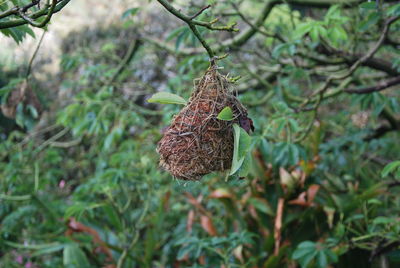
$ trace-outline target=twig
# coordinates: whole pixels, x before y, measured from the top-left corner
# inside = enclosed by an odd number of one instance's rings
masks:
[[[123,71],[130,62],[135,55],[139,48],[142,44],[142,42],[140,39],[136,39],[132,41],[124,57],[119,64],[116,71],[106,84],[105,86],[108,86],[112,84],[118,77]]]
[[[368,53],[364,55],[354,63],[346,73],[341,75],[333,75],[329,76],[325,82],[320,88],[310,95],[310,97],[302,104],[300,109],[304,108],[312,99],[312,97],[313,97],[320,94],[324,94],[325,92],[329,87],[331,83],[335,80],[340,80],[345,79],[352,75],[357,69],[359,66],[370,58],[376,53],[383,43],[389,30],[391,24],[400,18],[399,16],[395,16],[397,17],[392,17],[390,18],[385,22],[383,30],[381,35],[379,39],[375,45],[370,49]]]
[[[243,13],[240,12],[239,7],[235,4],[237,3],[232,2],[231,4],[237,13],[237,14],[249,27],[263,35],[270,38],[275,38],[281,41],[281,42],[285,42],[285,41],[279,34],[275,33],[272,34],[265,31],[261,29],[260,29],[259,25],[258,27],[252,23],[245,17]]]
[[[211,7],[211,5],[208,5],[204,7],[195,14],[189,18],[192,20],[199,16],[200,15],[207,9]]]
[[[82,140],[81,136],[80,138],[74,140],[63,142],[59,142],[55,141],[51,142],[50,143],[49,145],[53,147],[62,148],[67,148],[75,146],[79,144]]]
[[[27,195],[13,196],[4,194],[0,194],[0,200],[17,201],[24,201],[29,200],[31,199],[31,195]]]
[[[34,22],[32,26],[38,27],[34,25],[38,23],[37,22],[32,21],[34,20],[39,18],[43,16],[46,16],[47,20],[51,20],[50,19],[49,14],[49,9],[48,11],[46,7],[30,15],[29,18],[23,13],[25,17],[25,18],[23,18],[11,20],[0,22],[0,29],[3,29],[15,27],[29,23],[27,20],[27,18],[33,22]],[[66,6],[71,0],[62,0],[58,1],[54,0],[56,2],[56,6],[54,8],[51,13],[51,15],[58,12]],[[15,7],[10,10],[2,13],[0,15],[0,19],[4,17],[5,17],[13,15],[19,15],[20,9],[21,8]],[[38,25],[42,24],[43,22],[38,24]],[[48,21],[45,23],[46,25]],[[45,25],[41,26],[44,27]]]
[[[147,201],[145,202],[143,210],[139,218],[134,226],[135,232],[134,236],[131,242],[127,248],[125,248],[117,262],[117,268],[119,268],[123,267],[123,265],[127,256],[128,256],[129,251],[131,250],[138,240],[139,236],[139,229],[146,215],[149,208],[150,202],[150,198],[147,198]]]
[[[18,12],[19,16],[29,23],[31,25],[35,27],[41,28],[45,26],[50,20],[54,12],[57,2],[57,0],[53,0],[49,10],[48,10],[47,14],[45,18],[42,22],[37,22],[32,18],[25,14],[23,10],[22,9],[18,10]],[[47,9],[47,7],[44,8]]]
[[[357,88],[345,89],[344,91],[348,93],[362,94],[366,94],[383,90],[395,85],[400,84],[400,76],[398,77],[397,77],[381,81],[376,85],[368,87],[361,88]]]
[[[188,24],[196,25],[199,26],[207,28],[211,30],[227,31],[234,32],[238,31],[239,30],[235,28],[236,23],[230,25],[224,26],[215,26],[213,25],[218,19],[208,22],[196,20],[192,19],[191,17],[186,15],[182,13],[178,10],[173,7],[167,0],[156,0],[162,5],[172,14]]]
[[[30,74],[33,62],[36,56],[41,45],[46,32],[46,30],[44,30],[37,45],[35,50],[29,62],[27,70],[25,77],[25,79],[29,79],[28,78]]]
[[[232,38],[228,39],[217,45],[212,47],[212,50],[217,52],[226,49],[233,49],[241,46],[244,44],[257,33],[257,28],[263,25],[264,22],[270,13],[273,7],[281,1],[278,0],[270,0],[265,2],[265,5],[256,19],[253,23],[254,27],[249,27],[241,32],[241,33]],[[156,46],[169,52],[174,54],[188,56],[202,53],[203,51],[202,49],[192,48],[187,48],[181,49],[177,51],[169,44],[165,44],[164,41],[147,37],[143,39],[148,41]],[[222,30],[217,27],[215,30]]]
[[[65,135],[69,130],[68,128],[65,128],[58,133],[53,136],[44,142],[39,146],[38,147],[35,151],[35,153],[37,153],[39,152],[47,146],[51,144],[53,142]]]
[[[185,15],[176,9],[166,0],[157,0],[160,4],[164,6],[169,12],[177,17],[186,23],[200,42],[207,52],[209,56],[209,58],[213,58],[215,54],[211,48],[205,40],[201,35],[195,26],[200,26],[205,27],[211,30],[219,30],[234,31],[238,30],[234,28],[235,24],[227,26],[219,27],[214,27],[213,25],[217,20],[209,22],[205,22],[193,19],[203,12],[207,7],[204,8],[197,13],[191,17]]]

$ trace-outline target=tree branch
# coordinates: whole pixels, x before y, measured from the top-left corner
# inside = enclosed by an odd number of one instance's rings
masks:
[[[185,22],[189,25],[195,25],[200,26],[213,30],[229,31],[234,32],[239,30],[234,27],[236,23],[226,26],[213,26],[213,24],[218,20],[214,20],[210,22],[208,22],[197,20],[195,20],[191,17],[197,17],[197,13],[193,16],[188,16],[182,13],[178,10],[173,7],[167,0],[157,0],[160,4],[164,6],[169,12],[180,19]],[[200,13],[205,10],[204,7],[203,9],[199,11]]]
[[[112,84],[118,77],[123,71],[130,62],[138,50],[141,45],[142,45],[142,41],[139,39],[137,39],[132,41],[124,57],[119,64],[116,71],[113,75],[107,82],[105,86],[108,86]]]
[[[3,29],[15,27],[29,23],[36,27],[40,27],[33,24],[36,24],[34,23],[32,24],[33,21],[43,16],[46,16],[45,22],[46,21],[45,25],[49,22],[46,20],[50,20],[50,18],[48,18],[50,9],[51,9],[51,5],[50,8],[46,7],[30,15],[29,18],[24,14],[24,17],[20,19],[17,19],[5,21],[0,21],[0,29]],[[55,6],[51,13],[51,15],[58,12],[63,8],[64,8],[67,3],[71,1],[69,0],[62,0],[58,1],[54,0],[54,2],[56,2]],[[22,12],[24,8],[22,8],[14,7],[14,8],[1,14],[0,13],[0,18],[2,18],[6,17],[10,15],[20,15],[20,11]],[[40,22],[39,25],[41,24]],[[45,26],[40,26],[43,27]]]
[[[193,16],[189,16],[185,15],[176,9],[166,0],[157,0],[160,4],[164,6],[169,12],[180,19],[186,23],[200,42],[207,52],[210,58],[213,58],[215,54],[214,52],[205,40],[201,35],[195,26],[201,26],[213,30],[238,31],[233,27],[237,24],[235,23],[227,26],[217,27],[212,26],[217,20],[212,21],[210,22],[206,22],[193,19],[203,12],[207,8],[204,8],[198,12]]]
[[[261,26],[270,13],[273,7],[281,1],[278,0],[268,0],[265,4],[262,10],[259,15],[256,19],[254,23],[245,30],[241,32],[241,34],[237,35],[233,38],[225,40],[221,44],[211,47],[212,51],[219,52],[225,50],[239,47],[246,43],[246,42],[258,32],[257,28]],[[171,45],[165,44],[163,40],[156,39],[149,37],[145,37],[144,39],[160,48],[164,49],[174,54],[185,56],[198,54],[202,53],[202,50],[197,48],[187,48],[181,49],[177,52]],[[156,0],[161,1],[165,2],[165,0]]]
[[[197,13],[190,17],[191,20],[195,19],[197,17],[202,14],[205,10],[211,7],[211,5],[208,5],[204,7],[197,12]]]
[[[398,77],[397,77],[381,81],[376,85],[362,88],[357,88],[345,89],[344,91],[348,93],[362,94],[366,94],[383,90],[395,85],[400,84],[400,76]]]
[[[18,12],[19,16],[25,20],[31,25],[35,27],[41,28],[45,26],[50,20],[54,12],[57,2],[57,0],[52,0],[52,3],[45,18],[42,22],[37,22],[33,19],[24,13],[24,12],[21,8]],[[47,6],[44,8],[47,9]]]

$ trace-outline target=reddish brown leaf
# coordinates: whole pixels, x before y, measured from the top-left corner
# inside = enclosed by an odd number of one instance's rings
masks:
[[[201,215],[200,219],[201,221],[201,225],[206,232],[210,235],[213,236],[217,236],[217,232],[210,217],[209,217],[205,215]]]
[[[194,196],[187,192],[184,193],[188,200],[188,202],[198,209],[202,214],[209,215],[209,214],[205,208],[201,205],[202,195],[199,195],[197,199]]]
[[[168,211],[169,207],[169,200],[171,195],[171,191],[167,191],[163,197],[162,204],[163,202],[163,207],[165,211]]]
[[[250,204],[248,207],[250,215],[255,219],[258,220],[258,215],[254,206]]]
[[[280,246],[281,238],[282,219],[284,206],[284,198],[280,198],[278,201],[276,216],[275,221],[274,232],[275,246],[274,255],[276,256],[278,255]]]
[[[65,234],[67,236],[72,236],[74,232],[75,233],[86,233],[93,237],[93,243],[99,245],[99,246],[95,248],[95,253],[101,252],[107,256],[107,262],[109,262],[113,261],[113,258],[111,252],[104,241],[103,242],[101,238],[97,231],[77,221],[73,218],[72,217],[68,219],[67,226],[68,228]]]
[[[319,185],[314,184],[310,186],[309,187],[307,191],[307,200],[310,205],[312,205],[314,199],[320,187]]]
[[[289,204],[294,205],[306,206],[307,208],[309,205],[309,204],[306,200],[306,192],[302,192],[297,198],[288,202]]]
[[[199,264],[203,266],[207,265],[206,264],[205,257],[204,255],[201,255],[198,259]]]
[[[188,212],[187,223],[187,232],[191,233],[190,232],[192,231],[192,227],[194,222],[195,217],[195,213],[193,209],[192,209]]]

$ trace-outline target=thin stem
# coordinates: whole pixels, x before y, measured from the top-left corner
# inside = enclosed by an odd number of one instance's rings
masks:
[[[47,30],[44,30],[37,45],[35,50],[29,62],[27,71],[25,77],[27,80],[30,74],[33,62],[38,52],[44,38],[46,31]]]
[[[230,25],[217,27],[212,25],[219,20],[216,19],[210,22],[199,21],[194,19],[199,15],[206,9],[211,6],[207,6],[203,8],[193,16],[188,16],[182,13],[178,10],[173,7],[167,0],[157,0],[160,4],[164,6],[169,12],[183,21],[189,26],[193,33],[200,42],[208,54],[210,59],[211,59],[215,56],[214,52],[205,40],[201,35],[195,26],[199,26],[207,28],[211,30],[233,31],[237,31],[235,27],[236,23]]]

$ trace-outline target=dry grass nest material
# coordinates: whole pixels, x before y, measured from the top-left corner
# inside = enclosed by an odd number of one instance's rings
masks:
[[[195,81],[195,88],[187,104],[173,119],[171,124],[166,130],[162,138],[158,144],[157,150],[160,155],[160,165],[178,179],[189,180],[200,180],[202,176],[215,171],[222,171],[230,169],[232,160],[234,143],[233,130],[233,124],[248,120],[247,115],[247,111],[237,98],[234,95],[231,84],[226,77],[218,73],[215,67],[211,67],[200,80]],[[232,109],[234,119],[230,121],[221,120],[217,118],[218,114],[227,106]]]
[[[35,93],[29,85],[25,79],[19,86],[19,87],[11,91],[10,95],[7,98],[6,102],[1,105],[1,112],[7,117],[11,119],[15,119],[18,105],[22,103],[25,107],[29,105],[33,106],[39,114],[42,112],[42,107],[38,98]]]

